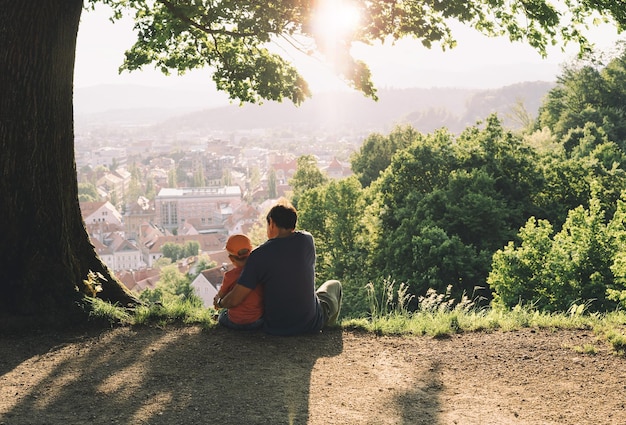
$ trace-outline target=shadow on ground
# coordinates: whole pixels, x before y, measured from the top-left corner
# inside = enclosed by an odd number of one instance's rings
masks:
[[[84,336],[46,336],[45,349],[28,349],[28,341],[19,340],[25,345],[22,358],[3,357],[1,364],[0,424],[12,425],[29,424],[238,424],[304,424],[308,422],[311,372],[318,358],[336,356],[343,351],[342,331],[334,330],[320,334],[285,338],[269,336],[262,333],[239,333],[222,329],[202,330],[196,326],[165,331],[154,328],[120,329]]]
[[[149,424],[187,425],[234,424],[380,425],[587,424],[624,425],[626,369],[623,356],[616,356],[607,343],[605,349],[590,330],[542,330],[528,329],[512,332],[466,333],[447,338],[381,336],[344,329],[316,335],[282,338],[256,333],[238,333],[219,328],[205,331],[193,326],[178,328],[122,328],[95,333],[23,335],[19,337],[0,337],[0,425]],[[597,346],[596,354],[583,354],[573,347]]]

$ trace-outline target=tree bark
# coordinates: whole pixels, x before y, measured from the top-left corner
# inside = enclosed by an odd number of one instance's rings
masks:
[[[95,295],[94,288],[101,283],[102,289],[97,296],[124,305],[136,301],[130,292],[114,278],[108,269],[99,259],[88,237],[79,208],[74,150],[73,109],[73,75],[77,34],[83,0],[0,0],[0,221],[2,225],[0,240],[0,317],[25,317],[40,322],[49,321],[65,322],[85,315],[80,301],[87,295]],[[90,275],[99,277],[87,284]]]

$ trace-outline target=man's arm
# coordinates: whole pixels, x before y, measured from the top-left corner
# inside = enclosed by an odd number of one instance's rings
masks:
[[[226,294],[224,298],[222,298],[219,304],[221,308],[232,308],[238,306],[253,290],[240,284],[236,284],[231,291]]]

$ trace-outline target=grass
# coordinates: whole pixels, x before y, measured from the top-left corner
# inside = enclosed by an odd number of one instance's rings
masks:
[[[430,293],[418,300],[418,309],[410,312],[406,306],[411,299],[407,297],[401,284],[399,296],[388,288],[379,293],[377,300],[370,299],[370,317],[344,319],[340,325],[344,329],[370,332],[380,335],[411,336],[429,336],[435,338],[444,338],[458,333],[469,332],[513,331],[526,328],[537,329],[579,329],[592,330],[601,340],[605,340],[617,354],[626,355],[626,311],[587,314],[581,306],[575,306],[565,313],[542,312],[529,307],[518,306],[510,310],[502,310],[487,308],[478,308],[465,299],[455,304],[446,294]],[[214,317],[215,311],[186,302],[177,302],[147,306],[139,306],[132,310],[124,309],[94,298],[91,303],[91,316],[99,321],[106,320],[112,325],[142,325],[165,326],[172,324],[198,325],[206,329],[211,329],[217,325]],[[574,348],[581,353],[591,354],[596,352],[596,348],[592,346]],[[377,295],[371,292],[370,297]]]
[[[591,355],[596,354],[598,350],[597,349],[593,344],[585,344],[582,346],[577,346],[573,347],[574,351],[575,351],[582,354],[587,354]]]
[[[562,313],[550,313],[535,311],[528,309],[515,309],[507,311],[499,311],[491,309],[476,311],[448,311],[435,313],[418,311],[407,315],[391,314],[385,317],[362,319],[350,319],[342,321],[342,326],[347,329],[356,329],[375,333],[381,335],[423,335],[436,338],[447,337],[458,333],[469,332],[513,331],[526,328],[531,329],[548,329],[552,330],[567,329],[579,329],[592,330],[599,338],[607,341],[616,353],[622,355],[626,354],[626,313],[622,311],[603,314],[583,314],[575,316]],[[590,354],[595,351],[595,347],[584,346],[579,351]]]
[[[157,303],[150,305],[140,305],[132,309],[126,309],[106,302],[98,299],[90,299],[92,309],[90,313],[91,317],[97,320],[107,320],[111,326],[119,325],[124,326],[142,325],[165,326],[171,324],[178,324],[199,325],[209,330],[217,324],[213,317],[216,312],[212,309],[207,309],[189,302],[179,301],[161,304]]]

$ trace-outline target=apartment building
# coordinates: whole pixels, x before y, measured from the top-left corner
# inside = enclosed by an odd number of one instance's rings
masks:
[[[177,229],[187,220],[196,219],[204,226],[211,227],[218,231],[223,231],[223,222],[242,201],[242,194],[240,186],[226,186],[220,187],[178,188],[162,188],[155,199],[156,223],[166,229],[171,230]]]

